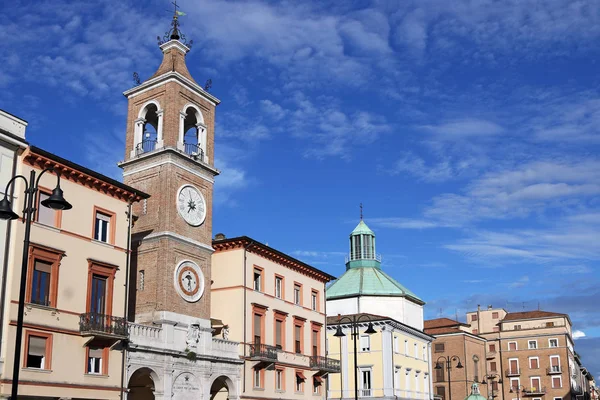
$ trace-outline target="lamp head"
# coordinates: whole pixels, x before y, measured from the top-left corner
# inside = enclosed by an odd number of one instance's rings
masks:
[[[512,386],[509,391],[509,393],[514,393],[513,388]]]
[[[372,334],[376,333],[375,329],[374,328],[372,322],[369,322],[367,330],[364,332],[367,334]]]
[[[487,385],[487,382],[485,377],[482,377],[480,384],[485,385]]]
[[[436,364],[434,368],[434,369],[438,370],[442,369],[442,367],[440,363],[438,362],[436,362]]]
[[[460,360],[459,360],[457,365],[456,368],[458,369],[462,369],[463,367],[463,366]]]
[[[340,326],[338,325],[336,332],[334,335],[334,337],[341,337],[339,338],[346,336],[343,332]]]
[[[0,219],[5,220],[12,220],[20,218],[17,214],[12,211],[12,207],[11,202],[7,199],[6,195],[0,202]]]
[[[63,191],[58,184],[57,187],[53,189],[52,194],[46,199],[40,203],[44,206],[50,208],[54,210],[68,210],[72,208],[72,205],[65,200],[63,196]]]

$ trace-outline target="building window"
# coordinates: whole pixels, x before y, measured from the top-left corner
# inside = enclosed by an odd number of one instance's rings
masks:
[[[561,376],[556,376],[552,377],[552,387],[555,388],[561,388],[562,386],[562,381]]]
[[[295,353],[300,354],[304,353],[303,352],[303,325],[300,321],[296,321],[294,325],[294,349]]]
[[[553,372],[560,372],[560,357],[558,356],[550,356],[550,371]]]
[[[537,349],[537,341],[535,340],[529,340],[528,343],[528,349]]]
[[[396,353],[400,352],[399,351],[399,340],[398,336],[394,336],[393,339],[393,351]]]
[[[513,329],[516,330],[521,330],[521,326],[520,324],[518,325],[514,325]]]
[[[114,228],[114,222],[115,214],[107,211],[101,211],[95,210],[94,233],[94,239],[100,241],[107,243],[114,243],[114,236],[113,232]]]
[[[318,356],[319,354],[319,338],[320,332],[318,329],[314,328],[312,330],[312,356]]]
[[[554,347],[558,347],[558,339],[549,339],[549,347],[553,348]]]
[[[471,318],[471,321],[476,321],[478,320],[478,316],[477,314],[473,314]]]
[[[281,299],[283,298],[283,278],[279,276],[276,276],[275,279],[275,297]]]
[[[313,311],[317,311],[318,309],[318,292],[313,290],[311,293],[311,308]]]
[[[514,392],[515,391],[519,388],[520,384],[520,379],[518,378],[511,378],[510,381],[510,388],[512,388]]]
[[[262,270],[258,268],[254,268],[253,277],[253,289],[260,292],[262,288]]]
[[[497,391],[499,387],[499,382],[497,381],[492,381],[492,390]]]
[[[91,374],[102,374],[106,375],[108,371],[104,369],[107,368],[107,362],[105,361],[108,351],[107,353],[108,348],[99,347],[95,346],[89,346],[87,349],[87,366],[86,373]]]
[[[284,377],[284,370],[282,369],[276,369],[275,376],[275,389],[279,391],[284,391],[284,384],[285,380]]]
[[[499,316],[498,312],[492,312],[492,318],[494,319],[498,319],[499,317]]]
[[[395,366],[394,371],[394,387],[397,389],[401,388],[400,387],[401,367],[397,366]]]
[[[27,281],[26,302],[51,307],[56,307],[57,301],[58,285],[59,267],[64,253],[53,249],[38,245],[32,244],[30,247],[29,256]]]
[[[490,372],[497,372],[497,364],[494,360],[493,362],[490,362]]]
[[[511,351],[516,351],[517,349],[517,342],[508,342],[508,350]]]
[[[427,359],[427,347],[425,346],[423,346],[423,360],[426,361]]]
[[[299,305],[303,304],[302,303],[301,300],[301,296],[302,286],[299,284],[294,284],[294,304]]]
[[[37,214],[35,218],[36,222],[46,225],[60,228],[61,217],[62,211],[58,210],[54,210],[50,208],[46,207],[41,204],[42,202],[50,197],[51,191],[43,189],[40,189],[38,197],[37,206]]]
[[[540,378],[538,377],[532,377],[530,378],[531,388],[534,393],[540,393],[541,387]]]
[[[258,345],[263,343],[262,331],[263,319],[263,314],[259,313],[254,313],[253,321],[254,341],[253,341],[255,345]]]
[[[445,347],[444,343],[435,343],[434,346],[434,352],[436,353],[440,353],[445,351]]]
[[[414,343],[414,357],[417,358],[418,358],[418,344],[416,343]]]
[[[519,368],[518,359],[514,358],[516,359],[509,359],[509,374],[519,374]]]
[[[29,368],[51,370],[52,335],[47,333],[25,331],[25,349],[24,349],[26,356],[24,360],[24,367]]]
[[[295,385],[296,383],[295,391],[298,393],[304,392],[304,383],[306,379],[306,378],[302,372],[303,371],[296,371],[296,380]]]
[[[138,285],[139,289],[137,290],[142,291],[144,290],[145,282],[145,270],[140,270],[139,273],[139,283]]]
[[[492,352],[496,352],[496,345],[494,344],[490,344],[489,347],[489,352],[494,353]]]
[[[360,397],[372,397],[372,373],[371,369],[360,369],[360,374],[361,378],[360,383]]]
[[[253,374],[253,387],[258,389],[263,388],[262,383],[262,379],[263,371],[259,369],[255,368]]]
[[[317,394],[316,395],[320,394],[320,390],[322,383],[322,378],[317,376],[313,376],[313,394]]]
[[[440,369],[435,369],[436,376],[435,377],[435,381],[438,382],[444,382],[445,378],[444,377],[444,369],[442,368]]]
[[[108,264],[104,264],[88,259],[88,282],[87,305],[87,312],[99,315],[112,315],[112,303],[114,279],[118,267]]]
[[[530,369],[538,369],[539,367],[539,359],[536,357],[530,357],[529,360],[529,365]]]
[[[445,387],[443,386],[437,386],[436,388],[436,392],[437,396],[441,397],[442,400],[445,400]]]
[[[370,336],[368,335],[361,335],[360,338],[360,351],[365,352],[369,352],[370,350]]]
[[[285,323],[285,317],[281,318],[283,317],[276,316],[275,323],[275,347],[279,349],[283,349],[284,343],[284,339],[285,335],[284,331]]]
[[[405,356],[408,356],[409,351],[408,348],[409,347],[408,344],[408,340],[405,340],[404,347],[404,352]]]
[[[555,326],[554,322],[546,322],[546,327],[553,327]]]

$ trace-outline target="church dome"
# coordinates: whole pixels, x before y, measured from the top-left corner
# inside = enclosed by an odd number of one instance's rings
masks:
[[[471,394],[464,399],[467,400],[487,400],[485,397],[481,395],[479,391],[479,387],[477,383],[473,383],[471,387]]]

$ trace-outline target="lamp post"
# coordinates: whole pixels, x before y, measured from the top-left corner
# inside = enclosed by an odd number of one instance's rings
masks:
[[[494,381],[494,380],[497,376],[498,379],[497,384],[502,384],[503,382],[500,375],[496,374],[487,374],[482,377],[481,384],[486,385],[488,385],[488,381],[488,380],[492,381],[492,386]],[[488,387],[488,399],[491,400],[493,399],[493,385],[491,389],[490,389],[489,385]]]
[[[346,336],[343,332],[340,325],[345,319],[349,322],[354,343],[353,344],[354,366],[354,384],[355,400],[358,400],[358,379],[357,348],[357,338],[359,334],[359,325],[360,321],[364,318],[369,321],[368,326],[364,333],[370,335],[376,333],[370,318],[367,314],[360,314],[346,317],[343,317],[338,320],[338,324],[336,332],[333,336],[340,338]]]
[[[62,190],[60,187],[60,174],[52,168],[46,168],[36,177],[36,171],[31,169],[29,181],[23,175],[18,175],[12,178],[7,184],[4,197],[0,202],[0,219],[5,220],[11,220],[18,219],[19,215],[12,211],[12,205],[8,198],[9,187],[19,178],[24,180],[26,188],[24,192],[25,196],[24,198],[23,221],[25,224],[25,235],[23,245],[19,298],[18,305],[17,327],[15,340],[13,374],[12,378],[11,399],[16,400],[18,392],[18,384],[20,368],[20,356],[22,341],[22,337],[24,314],[24,308],[27,276],[28,256],[30,241],[30,229],[32,221],[36,211],[37,198],[39,191],[39,181],[41,177],[45,172],[50,171],[55,172],[57,176],[57,184],[49,197],[41,202],[41,205],[56,210],[68,210],[73,207],[64,199]]]
[[[449,400],[451,400],[451,368],[452,370],[451,361],[457,361],[456,369],[462,369],[463,367],[460,358],[457,356],[450,356],[446,357],[441,355],[436,361],[436,365],[433,369],[440,370],[444,368],[440,362],[440,359],[444,360],[446,364],[446,368],[448,376],[449,394]]]
[[[514,386],[516,387],[511,386],[509,393],[517,393],[517,400],[520,400],[520,393],[521,393],[525,390],[525,386],[521,385]]]

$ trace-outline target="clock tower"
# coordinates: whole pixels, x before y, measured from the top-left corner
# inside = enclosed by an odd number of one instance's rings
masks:
[[[151,195],[146,202],[135,206],[134,212],[138,219],[133,227],[130,284],[130,319],[139,322],[151,322],[156,318],[157,312],[166,312],[205,319],[210,319],[210,296],[212,240],[212,208],[214,179],[218,172],[214,165],[214,128],[215,108],[220,101],[197,84],[187,69],[185,59],[190,47],[180,30],[177,12],[165,40],[158,42],[163,54],[162,63],[150,78],[124,93],[128,100],[125,161],[120,164],[123,169],[124,182]]]

